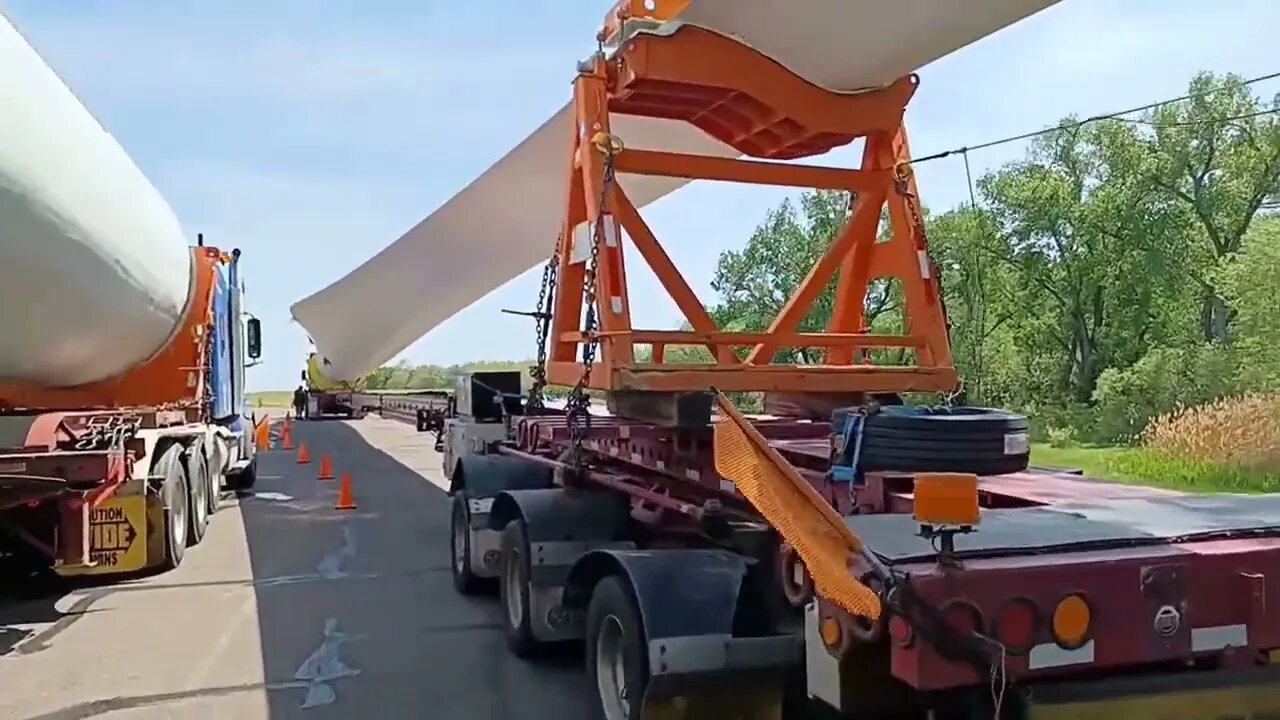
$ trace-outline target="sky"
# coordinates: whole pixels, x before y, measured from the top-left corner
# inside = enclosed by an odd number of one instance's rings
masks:
[[[242,248],[248,307],[263,322],[265,361],[250,371],[250,389],[293,388],[310,347],[304,330],[290,319],[289,305],[337,280],[419,222],[511,149],[568,99],[575,63],[594,49],[594,33],[612,0],[221,0],[217,2],[134,0],[0,0],[1,9],[119,142],[172,205],[191,237],[202,231],[210,245]],[[921,85],[906,115],[914,155],[921,156],[1042,128],[1069,114],[1090,116],[1175,97],[1199,69],[1255,77],[1280,70],[1273,29],[1280,26],[1280,3],[1273,0],[1063,0],[1057,5],[921,69]],[[695,183],[645,210],[646,219],[702,300],[715,302],[710,284],[720,252],[741,247],[768,209],[792,193],[781,189]],[[500,311],[533,309],[541,272],[532,270],[485,297],[410,346],[401,356],[415,363],[452,364],[476,360],[525,360],[535,352],[532,322]],[[636,327],[677,327],[681,316],[633,253],[627,259]],[[918,166],[917,175],[925,205],[940,212],[969,198],[963,163],[958,156]],[[974,176],[1022,156],[1026,144],[1014,143],[970,154]],[[849,148],[824,157],[826,165],[855,165],[859,158]],[[1255,88],[1267,96],[1280,90],[1280,81]]]

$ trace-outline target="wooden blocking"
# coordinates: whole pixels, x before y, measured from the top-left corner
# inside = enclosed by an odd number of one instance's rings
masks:
[[[615,416],[670,428],[694,428],[705,427],[710,424],[713,396],[709,391],[658,392],[654,391],[613,391],[607,395],[607,409]]]

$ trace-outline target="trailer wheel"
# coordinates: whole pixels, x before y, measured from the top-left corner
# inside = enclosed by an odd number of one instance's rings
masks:
[[[524,520],[518,519],[509,523],[503,530],[501,537],[501,567],[499,583],[499,595],[503,610],[503,626],[505,639],[509,648],[516,656],[524,658],[532,657],[540,646],[532,633],[530,611],[530,592],[529,583],[530,571],[529,548]]]
[[[587,671],[597,690],[601,717],[607,720],[638,720],[642,717],[643,700],[649,677],[643,626],[638,609],[630,591],[617,576],[609,576],[600,581],[593,590],[586,614],[586,659]]]
[[[189,546],[198,545],[203,538],[209,523],[209,514],[210,476],[207,459],[204,453],[204,443],[202,438],[197,437],[187,446],[185,454],[185,469],[188,480],[190,513],[186,541]]]
[[[165,570],[176,569],[182,562],[185,554],[189,517],[189,501],[186,476],[182,455],[182,446],[173,443],[157,462],[157,473],[164,476],[161,495],[164,506],[165,553],[161,568]]]
[[[483,580],[473,573],[470,566],[471,548],[471,539],[469,510],[465,492],[459,492],[453,496],[451,512],[451,540],[450,544],[452,581],[457,591],[464,595],[476,595]]]

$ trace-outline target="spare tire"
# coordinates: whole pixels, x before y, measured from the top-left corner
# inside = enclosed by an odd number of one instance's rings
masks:
[[[1030,452],[1027,417],[997,409],[973,407],[949,407],[888,406],[875,409],[865,417],[858,466],[865,471],[935,472],[962,472],[983,475],[995,475],[1019,472],[1028,468]],[[844,425],[844,416],[856,408],[833,412],[833,427],[836,431]]]

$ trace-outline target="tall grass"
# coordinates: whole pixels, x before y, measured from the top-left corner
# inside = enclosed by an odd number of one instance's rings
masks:
[[[1266,492],[1280,490],[1280,394],[1251,394],[1227,398],[1200,406],[1182,408],[1152,420],[1142,434],[1143,452],[1126,460],[1152,466],[1142,472],[1158,472],[1168,478],[1170,484],[1206,490],[1226,490],[1240,492]]]

